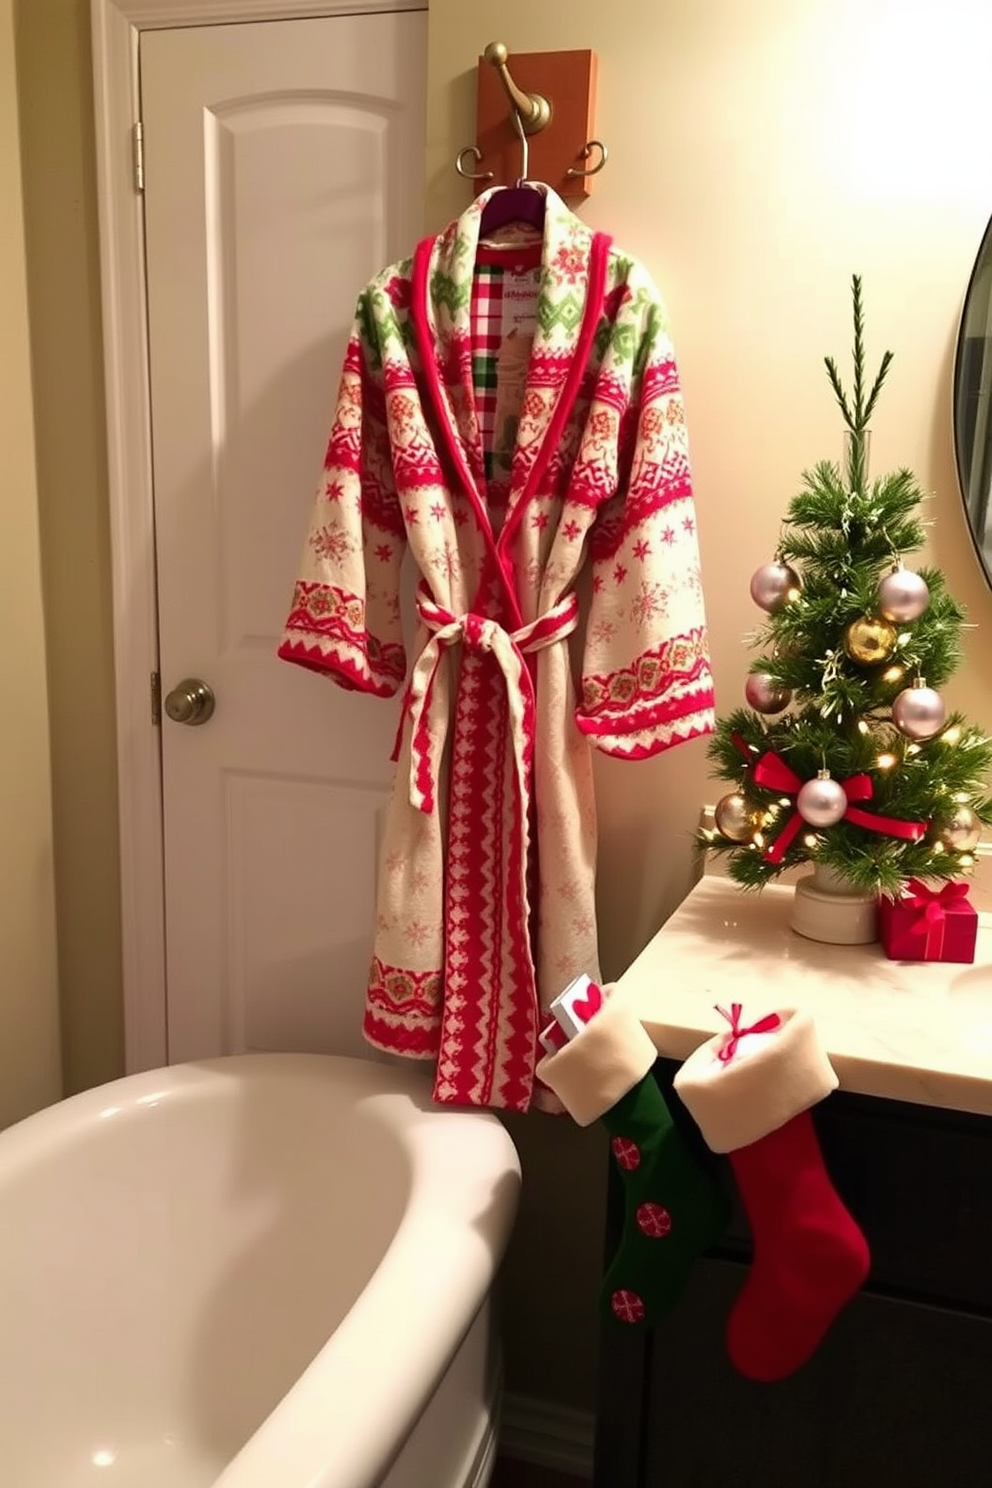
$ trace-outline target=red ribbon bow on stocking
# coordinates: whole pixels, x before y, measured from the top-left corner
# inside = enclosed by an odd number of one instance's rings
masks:
[[[873,782],[868,774],[859,774],[840,782],[848,803],[842,819],[864,828],[909,841],[919,841],[926,832],[926,823],[911,822],[866,812],[853,803],[872,799]],[[795,797],[804,783],[781,756],[769,751],[758,760],[753,769],[753,779],[759,786]],[[779,863],[803,825],[803,818],[797,808],[776,839],[764,853],[765,861]]]
[[[936,960],[941,957],[946,926],[947,910],[968,897],[969,885],[964,882],[948,882],[939,890],[931,889],[919,879],[911,878],[906,885],[910,895],[901,902],[915,911],[912,924],[914,932],[922,931],[926,938],[926,959]]]
[[[727,1063],[734,1057],[740,1039],[750,1034],[769,1032],[780,1026],[781,1020],[777,1013],[770,1013],[748,1027],[742,1028],[740,1022],[742,1011],[742,1004],[732,1002],[730,1011],[718,1006],[714,1009],[732,1025],[725,1044],[718,1050],[718,1057],[721,1062]]]

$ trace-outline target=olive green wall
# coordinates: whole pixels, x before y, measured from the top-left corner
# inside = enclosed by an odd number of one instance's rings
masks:
[[[10,0],[0,0],[0,413],[0,705],[3,717],[0,727],[0,1127],[57,1098],[60,1084],[48,706],[33,428],[20,153],[16,104],[13,18]]]
[[[41,531],[49,680],[58,937],[65,1086],[69,1093],[117,1076],[123,1069],[123,1024],[119,910],[112,615],[105,449],[97,214],[88,0],[14,0],[37,446],[38,510]]]

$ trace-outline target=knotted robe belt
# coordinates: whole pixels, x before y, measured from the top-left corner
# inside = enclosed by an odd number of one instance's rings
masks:
[[[535,736],[535,690],[525,657],[566,639],[578,625],[578,599],[573,592],[536,620],[510,633],[495,620],[473,613],[455,615],[420,592],[416,611],[430,635],[412,671],[405,707],[411,725],[410,802],[426,815],[435,811],[441,762],[454,710],[447,689],[437,685],[445,651],[458,644],[467,652],[486,653],[496,662],[505,690],[513,764],[513,800],[509,805],[520,836],[521,850],[500,865],[506,904],[468,907],[480,941],[485,916],[495,920],[498,935],[512,935],[512,974],[494,978],[499,986],[486,985],[485,962],[481,951],[473,974],[473,958],[464,947],[473,940],[473,926],[451,912],[451,893],[444,927],[445,987],[439,1059],[434,1091],[436,1100],[527,1110],[533,1086],[538,1012],[536,978],[529,940],[527,873],[531,773]],[[449,835],[459,814],[483,813],[484,802],[458,799],[463,789],[454,770],[451,781]]]

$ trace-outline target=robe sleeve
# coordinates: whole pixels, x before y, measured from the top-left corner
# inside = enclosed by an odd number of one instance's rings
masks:
[[[399,584],[406,534],[394,481],[380,362],[375,342],[373,318],[367,295],[360,300],[343,367],[334,418],[288,616],[277,654],[283,659],[330,676],[342,687],[387,697],[395,694],[405,678],[406,660],[401,629]]]
[[[629,386],[629,401],[620,425],[617,491],[599,512],[590,539],[592,588],[582,665],[581,696],[575,719],[579,728],[601,752],[625,758],[645,758],[693,737],[714,732],[714,701],[684,411],[679,376],[661,302],[651,292],[644,294],[633,341],[636,348]]]

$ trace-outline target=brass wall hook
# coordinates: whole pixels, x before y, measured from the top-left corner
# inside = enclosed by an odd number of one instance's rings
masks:
[[[589,177],[599,173],[607,163],[608,157],[608,150],[604,143],[597,139],[591,139],[584,145],[581,155],[583,159],[588,159],[594,150],[598,148],[601,156],[595,165],[585,168],[572,167],[566,170],[565,175],[572,178]]]
[[[463,161],[466,156],[473,155],[478,164],[482,159],[482,152],[476,145],[470,145],[463,148],[456,158],[456,172],[465,179],[476,181],[489,181],[494,179],[494,171],[471,172],[464,167]]]
[[[550,123],[552,116],[552,106],[549,100],[541,94],[525,92],[514,83],[507,66],[508,54],[506,46],[500,42],[494,42],[487,45],[483,56],[496,70],[513,109],[520,119],[524,131],[529,135],[538,133]]]
[[[489,186],[541,182],[558,192],[567,203],[587,200],[607,159],[606,147],[597,136],[594,112],[597,70],[596,54],[589,49],[512,54],[512,77],[504,43],[494,41],[477,57],[476,126],[474,148],[466,146],[457,157],[456,168],[463,179],[470,180],[478,193]]]

